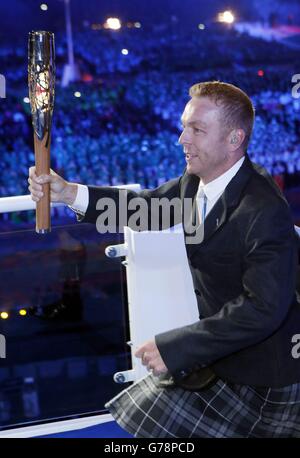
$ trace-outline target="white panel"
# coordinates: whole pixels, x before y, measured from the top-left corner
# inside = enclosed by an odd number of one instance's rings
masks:
[[[134,232],[129,227],[125,227],[125,242],[128,248],[128,254],[126,258],[126,265],[128,294],[130,329],[132,345],[132,361],[135,380],[147,374],[146,368],[141,364],[141,360],[134,357],[134,353],[137,347],[146,341],[154,338],[156,334],[192,323],[199,320],[198,308],[185,248],[182,226],[178,225],[174,231],[154,231]]]

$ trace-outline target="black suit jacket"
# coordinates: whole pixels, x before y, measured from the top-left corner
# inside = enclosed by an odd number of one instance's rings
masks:
[[[245,161],[207,217],[204,224],[204,235],[201,227],[202,240],[196,244],[187,243],[186,248],[198,302],[200,321],[193,324],[156,335],[155,339],[162,357],[174,379],[179,383],[192,375],[195,379],[202,368],[211,368],[216,375],[230,382],[257,386],[280,387],[300,381],[300,358],[292,357],[292,337],[300,332],[300,306],[296,299],[295,291],[297,264],[297,240],[289,207],[281,192],[265,170],[253,164],[246,155]],[[185,197],[194,199],[199,183],[198,177],[185,173],[180,177],[170,181],[155,190],[145,190],[138,194],[108,187],[89,187],[89,206],[83,221],[95,223],[100,212],[96,210],[97,199],[110,196],[117,204],[119,193],[126,193],[126,200],[139,196],[148,200],[154,197],[180,198],[182,202]],[[174,215],[171,224],[178,223]],[[186,234],[186,241],[190,240],[190,234]]]

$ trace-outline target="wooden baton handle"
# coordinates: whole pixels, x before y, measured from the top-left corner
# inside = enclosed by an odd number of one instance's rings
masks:
[[[50,208],[50,183],[46,183],[42,185],[44,195],[36,205],[36,232],[42,234],[47,233],[51,231]],[[43,174],[50,174],[50,140],[48,140],[48,146],[45,145],[45,137],[41,142],[38,138],[35,132],[34,135],[34,141],[35,159],[36,175],[39,176]]]

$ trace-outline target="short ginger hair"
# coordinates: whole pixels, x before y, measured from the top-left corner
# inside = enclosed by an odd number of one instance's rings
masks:
[[[190,97],[206,97],[215,102],[216,105],[221,107],[222,109],[220,121],[224,128],[224,132],[227,134],[234,129],[242,129],[245,133],[245,138],[242,144],[243,149],[246,151],[251,135],[255,117],[255,110],[251,100],[245,92],[233,85],[228,83],[217,81],[209,81],[207,82],[200,82],[190,87],[189,92]]]

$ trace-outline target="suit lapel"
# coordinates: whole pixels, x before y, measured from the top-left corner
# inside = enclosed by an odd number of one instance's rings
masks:
[[[183,209],[185,204],[185,198],[189,198],[192,203],[192,211],[189,219],[185,223],[184,212],[183,214],[186,248],[189,257],[195,253],[200,247],[200,245],[210,239],[223,225],[226,222],[229,209],[237,206],[240,199],[241,194],[253,171],[253,167],[247,154],[245,160],[238,172],[229,183],[224,192],[220,197],[206,218],[204,224],[198,225],[196,230],[192,231],[192,223],[195,230],[195,219],[197,222],[197,216],[196,201],[195,197],[198,189],[200,179],[197,176],[185,174],[182,181],[181,195],[183,198]]]

